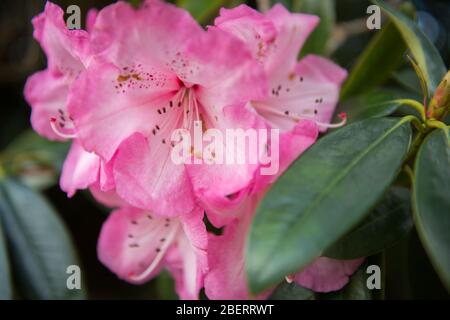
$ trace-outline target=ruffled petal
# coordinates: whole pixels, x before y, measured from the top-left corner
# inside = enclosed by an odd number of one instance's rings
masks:
[[[205,292],[209,299],[230,299],[235,300],[248,299],[249,296],[245,271],[245,243],[254,211],[262,195],[256,196],[248,197],[244,205],[240,207],[239,214],[239,219],[236,219],[225,227],[223,235],[219,236],[211,235],[209,239],[208,248],[208,253],[209,271],[205,279]],[[264,298],[268,296],[269,292],[265,292],[256,298]]]
[[[179,221],[175,219],[164,218],[142,210],[131,208],[123,208],[113,212],[104,224],[102,228],[98,242],[97,250],[100,261],[120,278],[129,282],[138,284],[145,282],[156,274],[163,265],[163,259],[165,254],[171,245],[175,242],[179,231],[181,230]]]
[[[315,122],[310,120],[300,120],[291,131],[288,131],[280,133],[278,144],[279,145],[278,154],[274,151],[275,156],[272,159],[270,164],[264,166],[256,173],[255,182],[251,192],[252,194],[261,192],[261,191],[266,189],[271,183],[275,182],[278,177],[283,174],[286,169],[305,151],[313,144],[315,143],[319,135],[319,129]],[[267,168],[266,174],[261,174],[261,169],[263,168]],[[273,174],[267,174],[275,170],[275,167],[279,169]],[[271,146],[272,150],[274,150],[272,144]]]
[[[123,199],[119,197],[115,191],[116,190],[110,190],[105,192],[101,190],[101,188],[98,183],[91,185],[89,189],[94,199],[103,205],[107,207],[114,208],[124,207],[129,205],[123,200]]]
[[[318,22],[319,18],[313,15],[301,14],[293,14],[288,11],[281,5],[277,4],[270,10],[266,14],[262,14],[244,5],[231,9],[222,9],[219,16],[215,21],[215,25],[224,30],[230,32],[244,41],[256,59],[262,63],[269,77],[277,77],[289,73],[295,66],[299,52],[303,44]]]
[[[271,77],[271,86],[270,97],[262,101],[254,102],[255,109],[274,127],[280,128],[285,131],[291,130],[300,119],[308,119],[327,124],[331,121],[339,96],[340,87],[348,72],[326,59],[312,55],[308,55],[300,61],[296,67],[294,72],[287,73],[281,77]],[[321,131],[325,131],[326,127],[320,127]]]
[[[55,74],[64,75],[69,83],[74,80],[84,68],[83,61],[89,57],[89,37],[86,31],[82,30],[68,30],[65,23],[63,10],[59,6],[47,1],[44,12],[34,18],[32,22],[34,27],[34,36],[41,45],[45,52],[47,57],[49,71]]]
[[[364,258],[361,258],[353,260],[337,260],[324,257],[320,257],[300,272],[295,275],[295,281],[302,286],[310,289],[316,292],[327,292],[339,290],[345,286],[349,280],[349,277],[357,270],[364,260]]]
[[[201,209],[197,209],[194,213],[188,216],[183,216],[182,221],[183,231],[177,239],[177,244],[168,253],[166,259],[167,267],[174,277],[176,284],[176,290],[180,298],[191,300],[198,299],[199,294],[204,282],[204,277],[208,270],[207,251],[207,231],[202,219],[203,214]]]
[[[183,164],[175,164],[172,160],[170,154],[170,146],[165,145],[161,145],[161,149],[154,150],[150,149],[148,140],[139,134],[135,134],[125,141],[118,150],[114,166],[114,175],[118,194],[132,205],[142,208],[149,208],[161,215],[168,216],[174,216],[189,213],[194,209],[195,203],[192,188]]]
[[[92,153],[86,152],[78,142],[79,141],[74,140],[63,166],[60,182],[60,186],[63,191],[67,192],[68,196],[71,197],[75,194],[76,190],[86,189],[97,181],[99,174],[100,162],[100,158],[96,155]]]
[[[214,129],[219,130],[222,139],[218,141],[204,143],[203,148],[203,159],[201,163],[193,163],[186,166],[190,178],[196,195],[203,203],[207,207],[211,208],[218,206],[226,210],[223,206],[228,202],[231,206],[230,197],[236,199],[235,194],[239,193],[250,186],[259,167],[259,159],[258,154],[265,150],[264,146],[260,145],[259,136],[259,129],[265,130],[266,126],[264,122],[254,111],[251,107],[238,106],[224,108],[220,123],[219,121]],[[235,142],[240,138],[233,141],[226,137],[233,132],[238,132],[232,130],[239,130],[244,137],[242,146]],[[211,155],[211,163],[205,163],[205,157],[207,161]],[[243,156],[240,160],[238,155]],[[221,151],[217,150],[218,147]]]
[[[59,116],[59,110],[65,110],[69,88],[62,76],[52,74],[50,71],[46,70],[35,73],[27,79],[24,91],[25,97],[28,103],[32,107],[31,116],[31,122],[33,129],[41,135],[51,140],[55,140],[64,141],[65,139],[54,132],[50,124],[50,120],[52,117]]]

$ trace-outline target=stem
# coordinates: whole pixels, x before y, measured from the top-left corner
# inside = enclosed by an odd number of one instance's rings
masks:
[[[426,125],[429,127],[443,130],[448,138],[450,139],[449,134],[449,127],[444,123],[440,121],[432,119],[426,121]]]
[[[414,175],[413,171],[409,165],[405,165],[403,168],[403,169],[410,179],[411,181],[411,185],[413,184],[414,180]]]
[[[420,115],[423,121],[427,121],[426,120],[425,108],[424,105],[412,99],[397,99],[392,102],[397,103],[398,103],[412,108],[418,112],[419,112]]]
[[[407,163],[410,159],[414,157],[418,150],[420,146],[426,135],[427,131],[428,130],[421,130],[423,131],[419,131],[411,145],[410,149],[408,153],[405,158],[404,163]]]

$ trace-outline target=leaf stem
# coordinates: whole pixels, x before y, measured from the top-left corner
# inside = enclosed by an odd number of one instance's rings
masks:
[[[413,171],[409,165],[405,165],[403,168],[403,169],[410,179],[411,180],[411,184],[413,184],[414,180],[414,175]]]
[[[449,127],[444,123],[440,121],[434,119],[430,119],[426,121],[426,125],[431,128],[434,128],[443,130],[449,140],[450,140]]]
[[[397,103],[410,107],[417,111],[420,115],[422,120],[426,122],[426,118],[425,109],[424,105],[419,102],[412,99],[397,99],[393,101],[396,103]]]
[[[420,146],[428,131],[426,128],[423,128],[421,122],[420,124],[419,131],[415,137],[412,143],[408,153],[405,158],[404,163],[407,163],[417,152]],[[405,118],[413,117],[414,116],[406,116]],[[410,119],[412,120],[410,121],[414,123],[414,119]],[[418,119],[414,117],[417,122],[419,120]],[[414,125],[417,127],[417,124]]]

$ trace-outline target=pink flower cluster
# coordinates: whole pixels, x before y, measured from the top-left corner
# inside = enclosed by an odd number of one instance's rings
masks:
[[[168,269],[175,279],[177,292],[182,299],[196,299],[202,287],[210,299],[249,299],[244,268],[244,243],[258,202],[277,177],[306,149],[317,140],[318,134],[329,126],[346,71],[325,59],[311,54],[297,61],[301,47],[318,22],[318,17],[304,14],[292,14],[278,4],[264,15],[244,5],[231,9],[222,9],[213,26],[203,29],[186,11],[158,0],[147,0],[137,9],[122,1],[100,10],[88,12],[86,30],[67,30],[62,9],[48,1],[43,13],[33,19],[34,35],[47,55],[48,67],[28,78],[24,94],[32,108],[31,123],[38,133],[52,140],[72,140],[72,146],[65,162],[60,182],[61,188],[71,196],[79,189],[89,188],[96,200],[115,209],[103,225],[98,242],[98,258],[123,280],[138,284],[148,281],[164,268]],[[231,128],[276,128],[280,130],[280,173],[276,176],[261,176],[257,165],[229,165],[185,164],[177,165],[170,161],[170,134],[179,127],[190,130],[194,121],[202,121],[203,127],[224,130]],[[320,257],[304,270],[286,278],[316,291],[331,291],[342,288],[362,260],[338,261]],[[206,218],[223,233],[215,236],[208,232],[205,223]]]

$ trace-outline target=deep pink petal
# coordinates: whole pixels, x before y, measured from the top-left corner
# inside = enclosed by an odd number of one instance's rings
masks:
[[[223,235],[219,236],[211,235],[208,244],[208,252],[209,272],[205,279],[205,292],[209,299],[228,299],[237,300],[249,298],[244,262],[245,260],[245,243],[255,208],[261,196],[248,197],[244,205],[239,208],[239,219],[236,219],[225,227]],[[265,298],[270,292],[265,292],[256,298]]]
[[[121,142],[134,133],[139,132],[148,136],[157,123],[161,125],[158,111],[158,99],[165,96],[179,88],[175,78],[168,79],[164,74],[159,75],[165,79],[162,83],[150,79],[154,76],[158,77],[157,72],[147,76],[147,71],[139,71],[143,79],[139,80],[134,79],[130,73],[139,77],[135,72],[125,71],[112,64],[103,62],[93,61],[88,69],[73,86],[72,93],[69,98],[69,111],[75,120],[78,136],[87,150],[94,151],[100,155],[107,161],[111,159]]]
[[[221,207],[228,202],[230,197],[248,188],[253,181],[255,174],[259,167],[259,163],[258,152],[262,152],[263,147],[258,148],[259,141],[258,134],[258,129],[266,129],[264,122],[251,108],[243,106],[224,107],[221,122],[215,129],[220,130],[224,142],[219,144],[223,152],[208,149],[209,142],[204,144],[203,154],[211,154],[214,152],[216,157],[213,161],[219,161],[222,163],[205,163],[203,158],[202,163],[197,164],[195,163],[187,165],[187,171],[191,180],[196,195],[202,201],[204,205],[210,208],[217,206]],[[241,130],[242,134],[248,130],[256,133],[253,140],[245,140],[246,147],[242,148],[236,143],[227,143],[227,130]],[[242,164],[238,162],[238,153],[244,157]],[[231,161],[226,160],[229,154]],[[219,154],[223,154],[220,160]]]
[[[67,193],[70,198],[75,194],[76,190],[86,189],[97,181],[99,174],[100,162],[100,158],[96,155],[92,153],[86,152],[78,142],[79,141],[74,140],[63,167],[60,182],[61,189]]]
[[[116,190],[110,190],[106,192],[102,191],[98,183],[91,185],[89,189],[94,199],[103,205],[112,208],[116,208],[128,206],[128,205],[124,200],[119,197],[115,191]]]
[[[281,5],[277,4],[270,10],[266,14],[262,14],[244,5],[234,8],[230,10],[222,9],[219,17],[215,20],[215,25],[222,29],[232,33],[244,41],[250,49],[254,57],[260,61],[264,66],[269,77],[275,77],[289,73],[295,66],[300,49],[307,38],[319,21],[318,17],[305,14],[293,14],[288,11]]]
[[[168,253],[165,260],[167,264],[167,267],[174,277],[176,284],[176,290],[181,299],[188,299],[190,300],[197,299],[204,282],[204,277],[208,270],[207,251],[207,233],[206,228],[203,222],[203,214],[200,208],[192,214],[187,216],[183,216],[182,221],[183,231],[177,239],[177,243]]]
[[[187,40],[202,30],[199,24],[190,16],[188,12],[177,7],[159,0],[147,0],[136,10],[129,4],[125,2],[119,2],[108,6],[99,12],[92,33],[93,50],[95,54],[99,54],[113,61],[120,63],[129,63],[130,58],[140,61],[152,60],[156,65],[164,65],[184,49]]]
[[[352,260],[337,260],[324,257],[320,257],[313,262],[295,276],[295,281],[302,286],[311,289],[316,292],[327,292],[339,290],[345,286],[349,280],[349,278],[358,268],[364,260],[363,258]]]
[[[114,175],[118,194],[132,205],[142,208],[149,208],[161,215],[170,216],[174,216],[191,212],[194,208],[195,203],[191,185],[187,175],[183,164],[178,165],[173,162],[170,156],[170,146],[166,146],[155,150],[150,149],[148,140],[139,134],[135,134],[125,141],[121,146],[117,154],[114,167]]]
[[[239,104],[245,104],[247,101],[264,97],[267,91],[267,81],[263,69],[259,63],[253,59],[250,52],[244,43],[235,37],[226,32],[215,27],[211,27],[205,32],[196,37],[192,37],[188,45],[186,56],[189,61],[195,65],[194,72],[186,77],[187,81],[199,86],[196,94],[200,102],[207,110],[207,112],[220,112],[224,107]]]
[[[33,18],[34,36],[41,45],[45,52],[47,57],[49,70],[53,73],[58,73],[63,75],[67,78],[73,80],[84,68],[83,61],[88,58],[89,52],[89,38],[87,32],[83,30],[68,30],[64,20],[64,13],[62,9],[51,2],[47,2],[43,13]]]
[[[36,73],[27,79],[24,91],[25,97],[28,103],[32,107],[31,118],[31,122],[33,129],[41,135],[51,140],[58,140],[63,141],[65,139],[55,133],[50,124],[50,119],[53,117],[58,115],[58,109],[64,110],[66,105],[67,96],[69,88],[62,76],[52,74],[49,70],[45,70]]]
[[[319,134],[318,126],[312,120],[300,120],[292,130],[280,133],[279,142],[279,157],[271,161],[278,161],[279,170],[275,175],[262,175],[260,170],[257,172],[257,176],[255,178],[255,183],[251,193],[258,193],[267,188],[270,184],[275,182],[278,177],[305,151],[313,144],[316,142]]]

